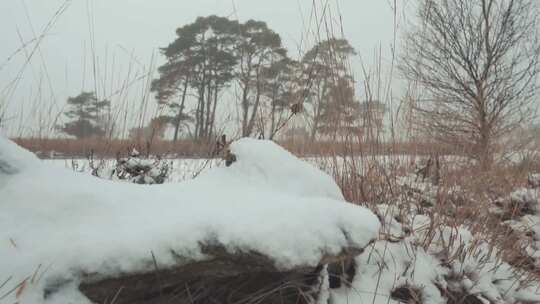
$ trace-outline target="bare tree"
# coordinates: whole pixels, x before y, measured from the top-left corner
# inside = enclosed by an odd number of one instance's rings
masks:
[[[416,121],[433,138],[443,142],[462,145],[477,159],[485,170],[490,166],[499,140],[535,117],[535,100],[538,96],[538,83],[540,48],[538,0],[419,0],[418,14],[419,22],[407,35],[405,41],[405,51],[400,69],[408,79],[419,85],[423,96],[415,105]]]

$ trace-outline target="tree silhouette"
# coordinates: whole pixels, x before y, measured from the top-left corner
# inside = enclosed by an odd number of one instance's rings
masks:
[[[441,143],[460,146],[472,152],[471,156],[477,159],[484,169],[489,168],[498,147],[498,141],[534,118],[538,89],[537,79],[540,74],[540,12],[537,0],[421,0],[418,10],[419,23],[406,37],[406,51],[403,57],[401,68],[404,75],[423,90],[423,96],[413,108],[419,129]]]
[[[217,107],[221,90],[229,86],[234,76],[233,72],[237,62],[234,47],[239,26],[237,22],[229,20],[223,17],[211,16],[197,18],[195,22],[176,29],[177,39],[161,51],[166,56],[167,62],[159,68],[160,77],[153,82],[152,88],[157,94],[158,102],[171,110],[175,115],[175,132],[174,139],[177,139],[181,124],[187,119],[189,114],[185,112],[188,94],[193,93],[196,97],[197,103],[193,114],[195,125],[195,129],[193,133],[195,139],[210,138],[214,132]]]
[[[249,20],[245,23],[240,25],[239,40],[237,46],[237,53],[239,60],[237,76],[241,91],[241,98],[240,102],[241,110],[242,136],[249,136],[253,133],[254,127],[264,91],[264,83],[265,79],[263,76],[264,71],[274,63],[279,61],[287,57],[287,53],[282,45],[282,41],[279,34],[268,28],[267,23],[253,20]]]
[[[331,123],[339,124],[339,121],[331,121],[335,116],[344,110],[344,107],[354,109],[354,94],[352,78],[348,69],[348,61],[350,57],[356,54],[354,49],[346,39],[335,39],[333,38],[319,43],[304,55],[302,60],[303,70],[305,71],[304,82],[310,84],[306,86],[307,103],[310,105],[307,112],[309,121],[310,137],[313,142],[320,131],[328,134],[330,129],[337,130],[337,127],[330,127]]]
[[[299,70],[299,63],[287,57],[284,57],[278,61],[274,62],[269,66],[263,69],[261,77],[263,82],[262,89],[262,94],[265,98],[265,104],[262,117],[259,120],[259,132],[269,139],[273,139],[280,128],[290,114],[289,110],[300,94],[298,79],[297,74]]]
[[[79,139],[102,136],[105,134],[104,110],[107,110],[110,106],[110,102],[106,100],[99,101],[93,92],[83,92],[75,97],[71,97],[67,99],[68,109],[64,114],[70,121],[59,127],[60,130],[66,134],[73,136]]]

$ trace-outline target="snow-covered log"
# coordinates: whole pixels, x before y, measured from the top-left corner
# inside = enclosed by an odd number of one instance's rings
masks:
[[[296,282],[296,294],[308,294],[306,290],[325,285],[318,276],[324,265],[342,261],[358,253],[378,235],[379,222],[371,212],[361,207],[345,203],[342,194],[332,178],[293,156],[272,142],[244,139],[233,144],[230,149],[238,158],[230,167],[211,168],[193,180],[177,184],[156,185],[148,187],[98,179],[48,165],[6,139],[0,138],[0,296],[5,302],[32,303],[156,303],[182,289],[194,303],[206,303],[202,294],[199,302],[194,301],[193,289],[208,282],[212,295],[238,297],[232,291],[245,289],[249,296],[269,295],[271,286],[283,288],[289,282]],[[228,288],[220,279],[230,283],[237,282],[232,289],[221,291],[216,287]],[[309,284],[299,285],[298,276],[312,280]],[[215,281],[199,281],[213,277]]]
[[[154,271],[139,273],[131,273],[120,276],[93,281],[90,276],[84,278],[79,288],[84,295],[96,303],[108,303],[112,298],[116,298],[115,303],[119,304],[176,303],[241,303],[253,300],[253,303],[315,303],[322,291],[320,278],[322,274],[323,266],[329,263],[337,269],[333,276],[346,276],[345,272],[339,271],[342,265],[352,262],[354,257],[361,252],[357,250],[347,250],[339,255],[326,256],[318,265],[302,266],[281,269],[276,266],[271,258],[256,252],[239,252],[231,253],[225,247],[217,245],[203,245],[202,250],[209,258],[202,261],[194,261],[182,263],[175,267],[161,269],[156,263]]]

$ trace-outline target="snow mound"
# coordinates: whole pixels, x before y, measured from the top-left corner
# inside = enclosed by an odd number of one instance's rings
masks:
[[[19,147],[14,143],[3,138],[0,133],[0,183],[6,178],[3,176],[11,175],[15,174],[26,167],[27,164],[30,164],[38,161],[37,157],[34,154]]]
[[[0,136],[0,284],[11,277],[0,294],[12,289],[18,289],[2,300],[12,303],[84,303],[88,301],[76,290],[82,274],[92,274],[105,277],[127,273],[152,271],[154,255],[162,268],[178,265],[180,256],[183,260],[201,260],[206,258],[201,251],[201,244],[219,244],[231,252],[258,252],[274,260],[278,268],[286,269],[299,266],[317,265],[324,255],[341,253],[344,248],[363,248],[376,237],[379,227],[378,219],[367,209],[343,202],[343,197],[337,185],[329,176],[300,160],[272,142],[246,139],[234,143],[231,148],[238,160],[229,168],[219,167],[208,170],[195,179],[183,183],[147,186],[108,181],[80,174],[44,163],[31,154]],[[64,286],[54,295],[43,297],[55,286]]]

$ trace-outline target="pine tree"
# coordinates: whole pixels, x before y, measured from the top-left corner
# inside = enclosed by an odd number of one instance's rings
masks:
[[[62,132],[80,139],[103,136],[106,132],[105,127],[105,122],[103,118],[105,117],[104,110],[108,110],[110,106],[110,102],[106,100],[99,101],[93,92],[83,92],[75,97],[71,97],[67,99],[68,109],[64,114],[70,121],[59,127]]]

